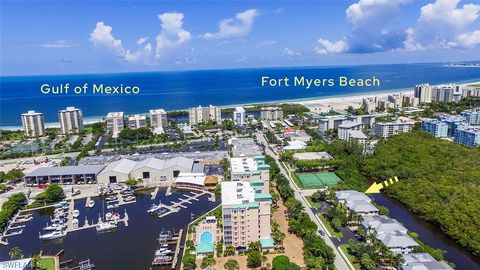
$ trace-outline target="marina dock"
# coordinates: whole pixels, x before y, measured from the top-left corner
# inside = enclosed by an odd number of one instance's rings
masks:
[[[27,227],[25,226],[27,225],[23,224],[33,219],[32,215],[30,214],[24,214],[21,211],[14,215],[14,216],[9,223],[2,234],[0,236],[0,244],[3,245],[9,245],[7,237],[9,237],[22,234],[23,232],[23,228]]]
[[[180,198],[178,202],[174,202],[173,201],[171,205],[160,204],[164,208],[168,211],[157,216],[160,218],[164,217],[170,214],[175,213],[181,210],[181,208],[186,209],[188,204],[192,204],[194,200],[195,201],[199,201],[199,199],[198,198],[206,194],[209,194],[210,192],[201,190],[203,191],[197,192],[199,193],[191,192],[190,191],[190,195],[183,195],[187,198]]]
[[[180,229],[179,233],[172,236],[167,239],[165,239],[161,240],[161,243],[170,244],[175,245],[175,252],[174,250],[173,258],[169,261],[164,261],[158,262],[154,261],[152,262],[152,266],[163,266],[165,267],[169,265],[171,266],[171,269],[176,269],[179,260],[179,256],[182,248],[181,243],[182,238],[183,234],[183,229]]]

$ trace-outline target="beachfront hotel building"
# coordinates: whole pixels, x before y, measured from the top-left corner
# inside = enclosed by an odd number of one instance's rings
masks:
[[[474,127],[467,125],[461,125],[456,128],[454,135],[454,141],[465,146],[470,147],[476,147],[480,145],[480,127]]]
[[[428,84],[421,84],[415,86],[414,95],[417,99],[418,98],[420,103],[430,103],[432,99],[432,87]]]
[[[233,120],[235,125],[239,126],[243,126],[246,124],[245,119],[245,109],[242,107],[236,107],[233,113]]]
[[[137,114],[136,114],[128,117],[128,121],[130,129],[146,128],[147,126],[147,119],[145,115]]]
[[[204,107],[200,106],[194,108],[190,108],[189,111],[189,124],[192,125],[196,125],[200,123],[205,123],[212,122],[221,123],[221,108],[216,106],[209,105],[208,107]]]
[[[278,107],[262,107],[261,110],[261,120],[268,121],[282,121],[283,119],[283,112],[282,108]]]
[[[426,118],[422,119],[421,129],[431,134],[436,137],[441,138],[449,137],[448,136],[448,124],[444,122],[442,122],[436,119],[435,119]]]
[[[124,113],[122,112],[109,112],[106,118],[107,130],[112,133],[112,138],[117,138],[119,133],[124,129]]]
[[[59,120],[62,133],[63,134],[73,134],[81,132],[84,130],[83,119],[82,111],[80,109],[73,107],[67,107],[67,108],[58,112]]]
[[[225,246],[232,246],[238,249],[246,249],[249,243],[259,241],[261,245],[262,249],[270,249],[274,248],[274,242],[271,236],[271,195],[255,188],[250,182],[238,181],[221,182],[222,205],[223,227],[223,236]]]
[[[243,157],[231,158],[231,177],[232,181],[247,181],[262,180],[263,192],[268,194],[269,190],[269,181],[270,177],[269,172],[270,166],[264,162],[265,156],[255,156],[253,157]]]
[[[168,124],[167,114],[165,110],[163,109],[154,109],[149,111],[150,117],[150,121],[151,125],[154,130],[164,130],[164,128],[166,128]]]
[[[391,122],[377,122],[375,125],[375,135],[379,137],[386,138],[402,133],[404,133],[412,131],[414,126],[414,121],[411,120],[407,118],[399,118],[395,121]]]
[[[25,135],[28,137],[41,137],[46,135],[45,128],[44,118],[43,113],[36,112],[32,110],[22,114],[22,123]]]
[[[455,84],[440,84],[442,85],[438,85],[432,86],[431,90],[432,96],[432,101],[443,102],[449,102],[458,101],[461,99],[461,95],[460,86]]]

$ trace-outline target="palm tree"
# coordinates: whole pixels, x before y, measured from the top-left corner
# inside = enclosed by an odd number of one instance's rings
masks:
[[[31,262],[30,262],[32,269],[37,269],[39,267],[39,263],[40,263],[41,258],[38,254],[33,256],[32,257]]]
[[[9,254],[10,258],[13,259],[20,259],[24,257],[23,252],[19,247],[12,247],[12,249],[10,249]]]

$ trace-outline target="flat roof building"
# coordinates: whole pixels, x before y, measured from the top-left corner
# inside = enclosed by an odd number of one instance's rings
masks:
[[[44,118],[43,113],[36,112],[32,110],[25,113],[23,113],[21,117],[22,119],[22,124],[24,131],[25,135],[28,137],[41,137],[46,135],[45,128]]]
[[[402,133],[411,132],[413,129],[414,125],[414,121],[411,120],[407,118],[399,118],[395,121],[391,122],[379,122],[375,123],[375,135],[379,137],[386,138]]]
[[[73,107],[67,107],[67,108],[58,112],[59,120],[61,128],[62,134],[73,134],[81,132],[84,130],[83,119],[82,111],[80,109]]]
[[[147,126],[147,119],[145,115],[137,114],[136,114],[128,117],[128,121],[130,129],[146,128]]]
[[[124,113],[122,112],[111,112],[109,113],[108,113],[106,118],[107,130],[110,132],[112,132],[112,136],[113,138],[117,138],[119,134],[124,128]]]
[[[430,254],[426,253],[411,253],[403,255],[404,262],[401,266],[400,270],[453,270],[453,268],[443,261],[438,261],[431,256]]]
[[[253,242],[260,241],[262,249],[270,249],[274,248],[274,242],[271,236],[271,195],[268,193],[262,193],[261,190],[256,190],[249,182],[237,181],[230,181],[221,183],[223,227],[224,246],[233,246],[237,248],[247,248],[249,243]]]
[[[421,129],[431,134],[436,137],[441,138],[449,137],[448,136],[448,124],[444,122],[440,121],[436,119],[435,119],[426,118],[422,119]]]
[[[221,108],[216,106],[209,105],[208,107],[204,107],[200,106],[192,108],[189,109],[189,124],[192,125],[196,125],[200,123],[206,123],[210,122],[221,123]]]
[[[256,156],[254,157],[243,157],[231,158],[231,177],[232,181],[249,181],[255,179],[261,179],[266,181],[265,186],[268,191],[269,184],[269,172],[270,166],[264,162],[265,156]]]
[[[470,147],[476,147],[480,145],[480,127],[475,127],[466,125],[462,125],[458,127],[457,127],[454,134],[454,141],[465,146]]]
[[[261,110],[261,120],[268,121],[282,121],[283,119],[283,109],[279,107],[262,107]]]
[[[313,161],[317,161],[330,160],[334,158],[328,153],[326,152],[302,152],[300,153],[294,153],[292,157],[295,160]]]
[[[480,108],[475,108],[477,109],[462,112],[460,116],[465,117],[467,123],[471,125],[480,125]]]
[[[232,151],[233,157],[252,157],[262,155],[263,153],[262,149],[260,147],[252,138],[248,137],[243,137],[237,138],[235,137],[228,140],[228,144],[232,146]]]
[[[246,125],[245,116],[245,109],[242,107],[236,107],[233,113],[233,118],[234,124],[238,126],[242,126]]]
[[[168,126],[168,122],[167,113],[164,109],[154,109],[149,111],[151,127],[155,130],[163,130]]]

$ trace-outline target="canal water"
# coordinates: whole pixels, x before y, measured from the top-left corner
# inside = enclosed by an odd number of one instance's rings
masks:
[[[469,270],[480,269],[480,258],[476,257],[471,253],[462,247],[446,235],[437,227],[425,221],[410,211],[403,205],[399,202],[382,194],[374,194],[373,197],[376,203],[389,209],[389,215],[400,222],[409,230],[419,234],[419,239],[428,245],[446,251],[445,259],[455,264],[455,269],[460,270]]]
[[[83,260],[89,258],[99,270],[106,270],[113,269],[117,270],[150,269],[159,234],[163,229],[177,232],[182,228],[186,234],[187,226],[192,220],[217,206],[219,202],[210,202],[207,195],[200,196],[198,201],[192,201],[192,204],[185,204],[187,208],[161,218],[150,215],[146,212],[153,203],[157,204],[160,199],[163,204],[169,205],[190,194],[190,192],[174,192],[169,196],[165,196],[165,190],[160,190],[155,200],[151,200],[150,192],[141,192],[137,194],[137,202],[114,209],[123,217],[125,209],[129,216],[129,226],[125,227],[123,223],[119,223],[118,227],[115,231],[99,233],[93,228],[69,233],[62,239],[50,241],[43,241],[38,239],[39,233],[49,220],[53,213],[52,208],[34,212],[32,221],[26,223],[23,234],[8,238],[10,245],[0,247],[0,260],[8,260],[8,251],[14,246],[20,247],[25,255],[29,256],[42,250],[47,254],[55,254],[63,249],[64,253],[63,259]],[[85,199],[76,201],[75,206],[80,212],[79,222],[82,227],[86,216],[90,223],[93,221],[97,222],[98,218],[103,212],[103,201],[95,197],[95,206],[91,209],[85,207]]]

